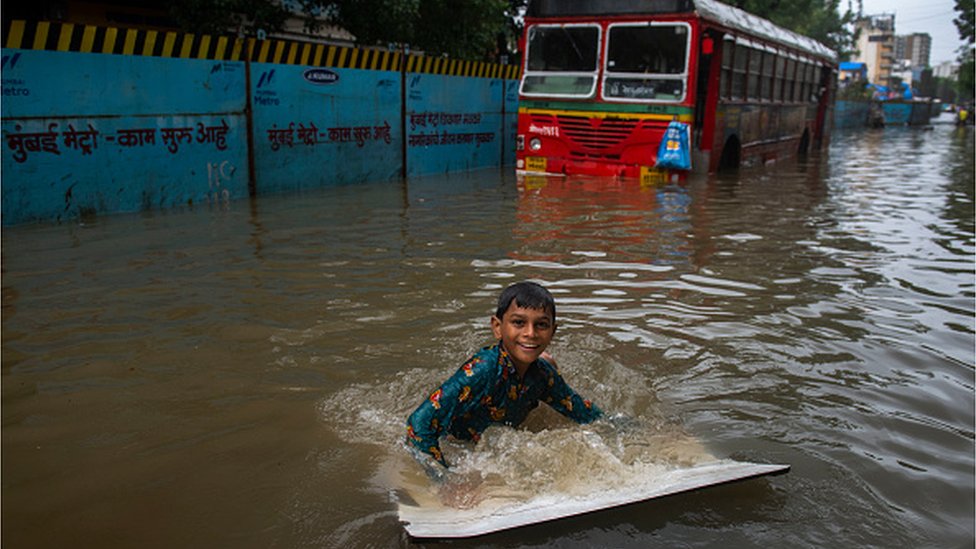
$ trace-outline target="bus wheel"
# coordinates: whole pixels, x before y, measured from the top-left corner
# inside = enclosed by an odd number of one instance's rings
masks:
[[[734,136],[727,139],[722,151],[718,167],[719,171],[734,170],[739,168],[741,147],[738,138]]]
[[[809,152],[810,139],[809,130],[805,130],[800,140],[798,150],[798,155],[805,155]]]

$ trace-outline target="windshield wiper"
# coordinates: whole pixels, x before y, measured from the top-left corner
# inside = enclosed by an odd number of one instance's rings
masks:
[[[584,61],[583,55],[571,33],[564,27],[560,25],[560,28],[569,40],[579,60],[582,62]]]

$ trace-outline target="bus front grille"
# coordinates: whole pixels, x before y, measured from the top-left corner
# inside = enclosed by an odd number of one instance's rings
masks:
[[[558,126],[570,138],[582,147],[594,150],[606,149],[620,144],[630,136],[638,124],[637,120],[605,118],[591,118],[579,116],[557,115]]]

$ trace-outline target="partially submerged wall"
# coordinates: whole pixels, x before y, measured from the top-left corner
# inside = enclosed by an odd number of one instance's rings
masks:
[[[867,126],[870,107],[870,103],[866,101],[837,100],[835,103],[834,116],[834,128],[862,128]]]
[[[933,117],[938,115],[938,105],[929,98],[928,100],[906,101],[895,100],[881,101],[857,100],[839,100],[835,101],[834,120],[835,128],[861,128],[871,125],[875,122],[872,118],[872,108],[876,109],[878,114],[883,116],[884,125],[928,125]]]
[[[405,54],[401,52],[271,40],[242,39],[65,24],[12,22],[4,29],[2,57],[2,224],[9,225],[32,221],[58,221],[102,213],[127,212],[233,200],[246,196],[513,164],[517,105],[516,67]]]

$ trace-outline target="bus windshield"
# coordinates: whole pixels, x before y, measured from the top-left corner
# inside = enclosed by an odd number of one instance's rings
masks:
[[[577,97],[590,97],[595,93],[600,37],[600,27],[596,25],[536,25],[528,29],[525,76],[522,82],[521,92],[526,95]]]
[[[690,27],[684,23],[647,24],[622,23],[609,26],[603,95],[607,100],[646,101],[682,101],[685,96]]]

